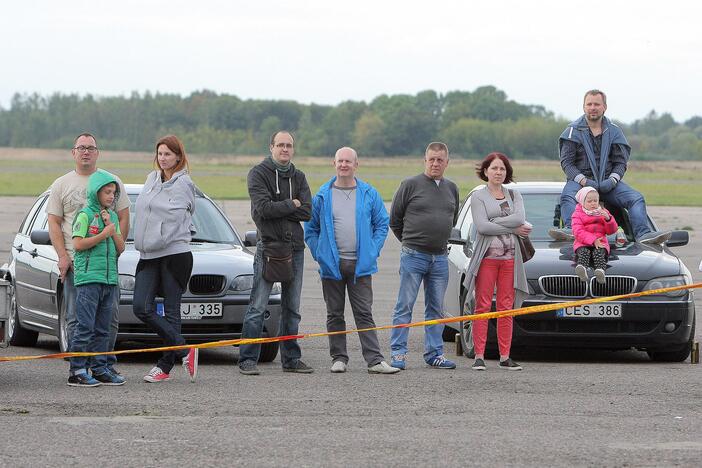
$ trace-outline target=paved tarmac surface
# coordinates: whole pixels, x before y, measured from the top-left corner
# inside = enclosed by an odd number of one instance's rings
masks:
[[[199,379],[193,384],[176,368],[171,382],[150,385],[140,380],[156,359],[150,355],[124,356],[118,367],[128,380],[124,387],[78,389],[66,387],[67,362],[52,360],[0,364],[0,422],[3,436],[0,443],[0,464],[7,466],[156,466],[221,465],[286,466],[414,465],[439,466],[475,465],[494,466],[699,466],[702,459],[702,366],[686,363],[668,364],[651,363],[642,352],[584,352],[576,350],[530,350],[513,356],[526,368],[522,373],[497,370],[495,361],[488,361],[488,372],[471,372],[469,359],[457,358],[458,369],[451,371],[427,368],[422,361],[422,331],[411,329],[409,370],[393,376],[368,375],[355,336],[349,336],[350,368],[347,374],[330,374],[327,342],[323,339],[302,340],[303,359],[317,370],[311,375],[282,374],[278,362],[262,365],[262,376],[242,377],[235,368],[238,352],[232,348],[202,351]],[[389,324],[398,284],[398,244],[391,235],[382,254],[379,274],[374,277],[376,323]],[[663,227],[693,227],[689,246],[677,249],[697,281],[702,225],[700,209],[654,208],[650,210]],[[325,314],[316,267],[308,255],[303,293],[301,333],[324,330]],[[32,198],[0,198],[0,259],[7,259],[11,236]],[[248,202],[224,202],[225,211],[241,232],[250,229]],[[0,351],[4,356],[56,352],[57,340],[43,336],[37,348],[10,348]],[[388,351],[388,332],[380,332],[381,346]],[[421,318],[421,295],[415,310],[415,320]],[[448,356],[454,354],[454,345],[446,343]]]

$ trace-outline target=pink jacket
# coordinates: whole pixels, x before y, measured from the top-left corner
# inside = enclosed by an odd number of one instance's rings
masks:
[[[571,219],[571,225],[573,234],[575,239],[573,249],[574,251],[583,246],[594,246],[594,243],[597,238],[605,238],[604,246],[609,254],[610,248],[605,236],[617,232],[618,226],[614,218],[610,214],[610,221],[605,221],[603,216],[592,216],[588,215],[582,210],[582,206],[578,203]]]

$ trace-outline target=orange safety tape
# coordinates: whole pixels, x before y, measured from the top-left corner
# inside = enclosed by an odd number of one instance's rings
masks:
[[[0,362],[33,360],[42,359],[58,359],[68,357],[87,357],[105,354],[117,355],[178,350],[194,348],[211,348],[237,345],[270,343],[298,339],[312,338],[390,329],[397,328],[407,328],[456,322],[490,319],[511,316],[517,316],[558,310],[567,307],[572,307],[590,304],[616,301],[689,289],[702,288],[702,283],[650,290],[634,293],[574,301],[540,305],[474,315],[467,315],[436,319],[397,325],[388,325],[362,329],[292,335],[263,338],[244,338],[218,341],[196,344],[104,352],[72,352],[25,356],[0,357]]]

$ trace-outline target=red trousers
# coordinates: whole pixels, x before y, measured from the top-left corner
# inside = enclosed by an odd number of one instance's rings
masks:
[[[475,288],[475,314],[490,312],[492,304],[493,294],[496,287],[496,311],[513,309],[515,295],[514,286],[514,260],[482,259],[476,279]],[[513,329],[513,318],[509,317],[497,318],[497,332],[499,351],[501,356],[509,356]],[[488,320],[474,320],[472,324],[474,345],[476,355],[484,355],[487,337],[488,325]]]

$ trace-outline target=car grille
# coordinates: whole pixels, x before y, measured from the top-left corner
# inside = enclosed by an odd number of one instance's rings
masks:
[[[590,289],[593,297],[600,297],[620,295],[632,293],[635,291],[637,283],[637,279],[633,277],[623,276],[606,276],[604,284],[599,284],[594,277],[590,282]]]
[[[225,283],[225,277],[221,275],[193,275],[190,280],[189,285],[190,293],[194,295],[211,295],[220,293],[224,289]]]
[[[585,298],[587,291],[587,283],[582,282],[577,276],[571,275],[554,275],[552,276],[543,276],[539,278],[539,284],[542,290],[546,295],[569,298]]]

